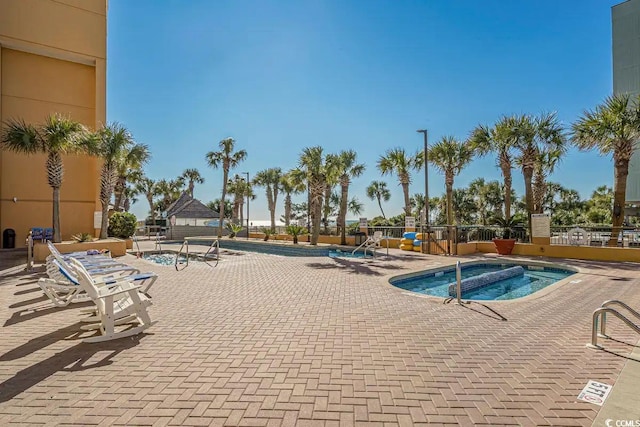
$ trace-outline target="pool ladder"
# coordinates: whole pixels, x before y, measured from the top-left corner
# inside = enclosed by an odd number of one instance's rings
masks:
[[[598,337],[605,338],[611,338],[606,333],[606,316],[608,312],[621,320],[634,331],[640,334],[640,327],[634,323],[627,317],[611,306],[619,306],[625,309],[633,316],[638,319],[640,319],[640,313],[630,307],[626,304],[618,300],[607,300],[600,307],[593,312],[592,325],[592,334],[591,343],[587,344],[587,348],[598,349],[604,349],[601,345],[598,344]],[[598,328],[599,327],[600,331],[598,334]]]
[[[185,238],[176,256],[176,257],[174,266],[177,272],[189,266],[189,240]],[[212,242],[207,251],[203,256],[203,261],[211,267],[217,266],[219,262],[220,252],[220,244],[218,239],[212,240]],[[208,262],[207,257],[211,253],[216,253],[216,261],[215,265],[212,265]],[[184,251],[185,250],[186,261],[183,263],[179,262],[180,257]],[[183,264],[182,268],[177,267],[181,264]]]

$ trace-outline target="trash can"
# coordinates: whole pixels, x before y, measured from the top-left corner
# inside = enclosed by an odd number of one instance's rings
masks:
[[[354,233],[355,241],[355,245],[358,246],[362,244],[366,239],[366,233],[362,232],[356,232]]]
[[[5,249],[10,249],[15,248],[15,243],[16,235],[15,230],[9,228],[4,230],[2,236],[2,248]]]

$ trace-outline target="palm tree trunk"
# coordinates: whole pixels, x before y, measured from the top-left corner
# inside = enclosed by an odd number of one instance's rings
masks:
[[[290,225],[291,207],[291,197],[290,193],[287,193],[285,197],[285,201],[284,205],[285,211],[285,227],[287,227]]]
[[[624,209],[626,193],[626,188],[629,165],[629,160],[623,159],[615,161],[614,194],[614,206],[612,214],[612,231],[610,240],[608,244],[610,246],[617,246],[619,233],[623,224],[624,216]],[[619,215],[615,215],[617,211]]]
[[[126,185],[126,178],[122,176],[117,177],[117,181],[113,191],[115,195],[114,210],[115,211],[120,211],[120,207],[122,200],[124,188]]]
[[[525,185],[525,197],[527,212],[528,220],[529,236],[530,242],[532,237],[532,232],[531,215],[533,212],[533,203],[532,186],[532,182],[533,168],[529,167],[523,167],[523,173]]]
[[[504,181],[504,215],[505,219],[509,219],[511,216],[511,203],[512,181],[511,164],[509,160],[505,155],[501,155],[500,166],[502,173]]]
[[[53,243],[61,243],[60,215],[60,211],[59,207],[60,203],[60,187],[53,187],[53,212],[52,216],[53,228]]]
[[[348,181],[345,185],[341,185],[341,191],[340,210],[339,215],[341,231],[341,245],[346,245],[346,216],[348,196]]]
[[[267,196],[268,206],[270,217],[270,224],[271,224],[270,228],[272,232],[275,232],[275,208],[276,210],[273,192],[273,189],[269,186],[267,186]]]
[[[453,192],[452,184],[448,183],[446,185],[446,194],[447,202],[446,200],[447,206],[447,225],[452,225],[453,223],[453,219],[452,198],[452,190]]]
[[[319,237],[320,231],[321,220],[322,210],[322,197],[321,193],[314,197],[312,202],[314,206],[313,211],[314,217],[312,218],[313,224],[311,240],[310,245],[317,245]]]
[[[324,207],[323,217],[324,233],[328,235],[328,217],[330,213],[330,206],[329,201],[331,196],[331,192],[332,188],[328,184],[325,186],[324,197],[324,202],[323,209]]]
[[[407,216],[411,216],[411,207],[409,193],[409,183],[407,182],[401,182],[401,184],[403,191],[404,198],[405,208],[404,207],[406,217]]]
[[[150,208],[150,214],[152,221],[152,225],[155,225],[155,210],[153,204],[153,198],[147,195],[147,200],[149,204]]]
[[[217,237],[220,238],[222,237],[223,228],[223,224],[225,216],[225,207],[226,187],[228,180],[228,175],[229,169],[224,167],[223,172],[223,179],[222,194],[220,202],[219,211],[219,223]]]
[[[193,198],[194,196],[194,181],[190,179],[188,189],[190,197]]]
[[[386,217],[383,210],[381,203],[381,199],[380,195],[377,195],[377,199],[383,218],[386,219]]]

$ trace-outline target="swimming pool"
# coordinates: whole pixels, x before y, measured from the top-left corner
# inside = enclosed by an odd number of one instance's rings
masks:
[[[544,266],[536,264],[510,263],[468,263],[461,266],[462,280],[472,277],[481,275],[485,273],[492,273],[516,266],[520,266],[524,269],[524,273],[474,289],[462,292],[462,298],[476,300],[507,300],[519,298],[532,294],[577,272],[554,266]],[[450,297],[449,285],[456,282],[455,265],[450,268],[436,271],[432,270],[422,272],[409,276],[401,276],[390,280],[391,284],[402,289],[428,295],[446,298]]]
[[[227,250],[251,252],[292,257],[319,257],[321,256],[353,258],[364,258],[363,252],[359,251],[352,255],[352,251],[347,248],[343,250],[334,246],[319,246],[295,245],[290,242],[284,242],[276,243],[248,240],[221,239],[220,246],[221,251]],[[190,240],[190,244],[196,244],[209,246],[211,242]],[[168,242],[162,246],[181,244],[183,242]],[[372,257],[372,252],[368,250],[366,258]]]

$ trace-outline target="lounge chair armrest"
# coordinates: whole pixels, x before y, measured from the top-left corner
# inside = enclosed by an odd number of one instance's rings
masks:
[[[132,285],[131,286],[116,288],[102,288],[97,296],[100,298],[105,298],[115,296],[126,293],[130,293],[132,291],[136,291],[141,288],[140,286]]]
[[[109,275],[114,273],[123,272],[140,273],[140,270],[134,267],[128,266],[124,267],[113,267],[91,270],[87,271],[93,276],[102,276]],[[97,280],[100,281],[100,279]]]

